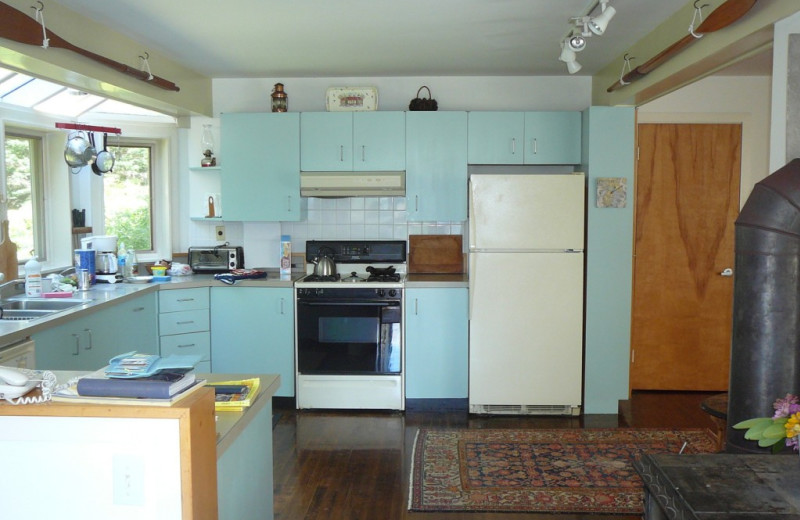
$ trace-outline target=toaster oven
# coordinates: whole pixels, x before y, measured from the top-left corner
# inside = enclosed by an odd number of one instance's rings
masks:
[[[238,246],[229,246],[198,247],[190,247],[188,253],[189,264],[193,272],[198,273],[217,273],[228,272],[234,269],[244,269],[244,257],[243,248]]]

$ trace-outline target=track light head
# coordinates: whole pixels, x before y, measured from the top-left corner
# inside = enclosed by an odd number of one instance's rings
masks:
[[[588,27],[595,35],[603,35],[609,22],[614,16],[616,14],[616,10],[612,7],[607,7],[607,2],[602,2],[603,10],[601,14],[592,19],[588,23]]]
[[[574,74],[581,70],[582,67],[581,64],[576,61],[572,61],[566,63],[569,74]]]
[[[587,41],[585,37],[581,35],[571,35],[567,40],[567,45],[571,50],[575,52],[579,52],[583,50],[586,46]]]
[[[566,63],[572,62],[576,60],[576,54],[565,42],[562,46],[562,51],[559,57],[559,60]]]

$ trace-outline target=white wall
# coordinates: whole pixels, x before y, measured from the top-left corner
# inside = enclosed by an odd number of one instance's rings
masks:
[[[758,76],[746,77],[710,76],[638,108],[638,123],[741,123],[743,131],[741,172],[740,205],[744,204],[754,185],[772,171],[769,166],[771,96],[772,81],[770,77]]]

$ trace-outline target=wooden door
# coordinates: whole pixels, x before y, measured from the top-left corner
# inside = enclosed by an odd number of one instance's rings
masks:
[[[733,277],[721,274],[727,269],[732,269],[734,260],[734,224],[739,208],[741,124],[639,124],[638,129],[639,158],[637,163],[634,277],[632,320],[631,389],[682,390],[727,390],[729,377],[733,286]]]

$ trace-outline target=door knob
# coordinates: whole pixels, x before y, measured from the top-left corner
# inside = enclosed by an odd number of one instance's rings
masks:
[[[727,277],[731,277],[733,276],[733,272],[732,268],[726,268],[720,273],[718,273],[722,276]]]

